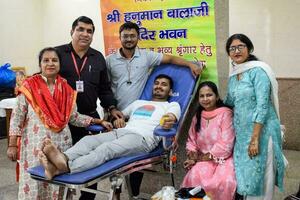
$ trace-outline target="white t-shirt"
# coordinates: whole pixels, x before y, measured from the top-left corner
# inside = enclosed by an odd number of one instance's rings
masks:
[[[124,128],[138,134],[142,135],[145,139],[148,144],[153,144],[157,145],[161,139],[159,137],[152,135],[155,128],[159,123],[162,116],[168,113],[173,113],[179,120],[181,112],[180,105],[176,102],[166,102],[168,101],[162,102],[156,101],[136,100],[131,104],[124,110],[121,112],[127,117],[129,117],[129,120]]]

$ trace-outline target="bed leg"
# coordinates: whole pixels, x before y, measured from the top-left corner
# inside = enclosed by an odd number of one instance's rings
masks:
[[[176,167],[177,161],[177,157],[173,150],[170,150],[169,161],[169,171],[171,178],[173,188],[174,187],[175,187],[174,175],[173,171],[174,173],[174,168]]]
[[[125,181],[128,193],[129,200],[132,200],[133,198],[132,190],[130,182],[130,174],[129,174],[125,176]]]
[[[76,191],[73,190],[75,189],[71,189],[66,187],[64,189],[64,195],[63,199],[66,200],[73,200],[73,197],[76,192]]]
[[[109,200],[113,200],[113,198],[114,198],[116,194],[115,193],[116,189],[121,187],[123,180],[121,176],[112,176],[114,177],[110,177],[111,188],[110,189]]]
[[[115,193],[114,190],[110,189],[109,200],[113,200],[115,194],[113,193]]]

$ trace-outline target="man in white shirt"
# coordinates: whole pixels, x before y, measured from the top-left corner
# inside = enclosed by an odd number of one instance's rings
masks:
[[[168,98],[172,92],[172,87],[173,83],[171,78],[166,75],[160,75],[156,77],[154,82],[151,101],[141,100],[136,100],[125,109],[122,111],[125,116],[130,118],[126,125],[123,119],[117,119],[114,123],[118,129],[105,133],[87,136],[82,139],[72,147],[63,153],[58,150],[52,143],[50,139],[46,139],[44,142],[44,146],[39,154],[41,163],[45,169],[45,174],[48,179],[52,179],[56,175],[64,173],[75,173],[90,169],[114,158],[145,152],[150,152],[157,146],[160,140],[160,137],[154,136],[153,131],[163,117],[169,119],[164,121],[162,127],[166,129],[170,129],[180,116],[180,105],[176,102],[167,102]]]
[[[109,55],[106,59],[108,73],[111,83],[111,87],[114,97],[117,101],[117,108],[121,110],[125,109],[129,104],[138,99],[141,95],[150,73],[151,69],[161,64],[176,64],[176,65],[190,68],[192,74],[196,76],[200,74],[203,66],[199,66],[182,58],[175,56],[156,52],[144,49],[140,49],[138,45],[140,30],[139,26],[135,23],[131,22],[126,22],[119,27],[119,36],[121,47],[117,52]],[[139,172],[130,173],[130,183],[133,195],[138,196],[139,192],[139,188],[142,181],[143,174]],[[116,192],[120,194],[120,191]]]

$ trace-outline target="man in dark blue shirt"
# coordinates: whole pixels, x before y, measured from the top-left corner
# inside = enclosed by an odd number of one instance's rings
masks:
[[[61,55],[60,71],[60,75],[66,79],[72,88],[78,92],[76,104],[79,113],[88,115],[92,117],[99,118],[99,115],[96,110],[97,106],[97,98],[99,98],[101,102],[101,106],[109,111],[114,118],[122,118],[123,116],[121,112],[116,109],[116,101],[111,90],[111,86],[108,78],[106,64],[104,57],[100,52],[90,47],[95,29],[93,22],[89,17],[81,16],[74,21],[72,25],[71,34],[72,39],[71,43],[56,47]],[[73,143],[74,144],[89,133],[85,128],[76,127],[69,125],[71,131]],[[95,198],[95,195],[87,192],[82,192],[80,199],[88,200]],[[96,183],[90,187],[93,188],[97,188]]]

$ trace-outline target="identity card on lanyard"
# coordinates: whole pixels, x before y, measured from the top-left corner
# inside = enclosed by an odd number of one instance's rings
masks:
[[[84,81],[80,80],[80,75],[80,74],[84,67],[87,60],[87,57],[85,57],[85,58],[80,69],[79,71],[79,69],[74,55],[72,51],[71,53],[74,65],[74,67],[77,73],[79,80],[77,81],[76,82],[76,91],[79,92],[84,92]]]

